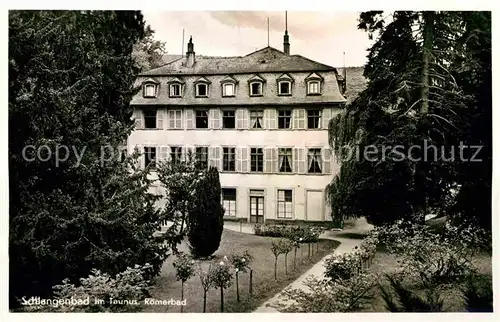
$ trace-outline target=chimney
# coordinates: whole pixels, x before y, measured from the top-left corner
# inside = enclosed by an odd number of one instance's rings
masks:
[[[283,50],[285,54],[289,55],[290,54],[290,50],[289,37],[287,29],[287,13],[285,10],[285,31],[283,47],[285,49]]]
[[[192,42],[192,36],[190,36],[190,41],[189,39],[188,47],[186,55],[186,66],[190,68],[191,66],[192,68],[195,63],[195,58],[194,45]]]

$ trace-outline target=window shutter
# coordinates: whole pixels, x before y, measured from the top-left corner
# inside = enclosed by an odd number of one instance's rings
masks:
[[[266,129],[276,129],[277,127],[277,112],[275,108],[268,108],[270,109],[265,109],[264,113],[265,123]]]
[[[180,147],[181,151],[181,159],[180,157],[181,162],[185,162],[186,160],[186,150],[185,146],[182,146]]]
[[[210,109],[211,128],[214,129],[220,129],[221,127],[221,113],[220,109],[214,108],[216,109]]]
[[[216,147],[216,154],[217,166],[220,172],[223,168],[222,156],[223,152],[223,148],[221,147]]]
[[[144,162],[145,158],[144,153],[144,149],[143,147],[138,145],[134,149],[134,154],[136,148],[139,153],[140,153],[139,157],[136,159],[135,164],[137,168],[142,169],[144,168]]]
[[[217,166],[216,153],[217,153],[216,151],[217,147],[209,147],[208,152],[208,159],[209,167],[215,167]]]
[[[331,113],[331,109],[329,108],[324,108],[321,117],[322,115],[322,119],[323,123],[322,128],[328,130],[328,128],[329,122],[332,117]]]
[[[244,173],[249,172],[249,149],[246,147],[242,147],[241,150],[241,171],[244,172]]]
[[[164,109],[158,109],[157,112],[157,129],[163,129],[164,123]]]
[[[185,146],[185,148],[186,158],[185,156],[186,161],[190,161],[194,159],[195,158],[196,148],[194,146],[190,146],[189,144],[189,146]]]
[[[297,155],[298,163],[298,173],[304,174],[305,172],[306,174],[306,149],[302,148],[298,148],[298,157]]]
[[[235,164],[235,168],[236,172],[243,172],[242,169],[242,149],[238,147],[237,146],[235,153],[235,159],[236,157]]]
[[[294,128],[297,129],[305,129],[305,109],[300,108],[294,110],[293,120]]]
[[[168,161],[169,155],[169,147],[167,146],[159,146],[159,151],[157,151],[157,155],[159,155],[159,161],[164,162]]]
[[[194,118],[195,118],[193,109],[187,109],[185,110],[186,118],[186,128],[189,129],[193,129],[194,127]]]
[[[248,129],[249,127],[249,113],[248,109],[244,108],[246,109],[242,109],[243,113],[243,121],[242,123],[243,129]]]
[[[332,160],[332,156],[331,154],[332,152],[330,148],[323,148],[322,152],[323,166],[322,172],[325,174],[331,174]]]
[[[239,129],[244,129],[244,110],[242,109],[237,109],[236,114],[236,128]]]
[[[293,148],[292,151],[292,160],[293,166],[292,164],[293,169],[293,173],[298,173],[299,163],[298,157],[299,151],[298,153],[299,148]],[[278,167],[279,169],[279,166]]]
[[[135,129],[143,129],[143,115],[142,110],[138,108],[134,108],[133,117],[133,118],[135,121]]]
[[[175,127],[175,111],[173,110],[168,110],[167,117],[168,115],[168,119],[167,121],[168,125],[168,129],[174,129]]]
[[[273,156],[273,148],[265,148],[264,151],[264,172],[266,173],[270,173],[274,172],[273,162],[274,161]]]

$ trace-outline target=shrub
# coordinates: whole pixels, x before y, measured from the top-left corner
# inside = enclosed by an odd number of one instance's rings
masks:
[[[409,290],[406,286],[403,285],[403,281],[404,277],[395,275],[394,276],[386,275],[389,282],[389,287],[387,288],[380,285],[380,288],[386,309],[391,312],[439,312],[443,311],[443,299],[440,294],[440,291],[435,287],[427,287],[424,291],[424,296],[422,297]]]
[[[271,244],[271,250],[273,254],[275,259],[274,266],[274,272],[275,280],[277,280],[277,264],[278,256],[281,254],[286,253],[284,252],[288,249],[289,241],[286,239],[281,239],[276,242],[274,240]]]
[[[193,275],[194,271],[193,264],[194,266],[194,260],[190,259],[187,255],[183,254],[179,254],[177,258],[173,263],[173,266],[176,270],[176,274],[177,280],[181,280],[181,301],[185,300],[184,299],[184,283]],[[181,306],[181,314],[183,311],[183,306]]]
[[[31,311],[78,312],[120,312],[135,311],[140,308],[140,301],[148,297],[151,287],[150,283],[145,277],[153,267],[148,264],[141,266],[137,265],[133,268],[129,268],[113,277],[94,268],[88,278],[81,278],[78,286],[70,283],[68,279],[63,280],[62,284],[53,286],[54,292],[54,303],[51,307],[45,306],[26,306],[25,309]],[[72,305],[68,303],[71,299],[83,301],[89,299],[88,304],[82,305]],[[103,300],[103,302],[93,301],[96,299]]]
[[[207,292],[208,292],[210,288],[214,286],[213,283],[212,279],[213,271],[214,268],[212,263],[209,264],[208,270],[204,270],[200,263],[199,265],[198,263],[197,271],[204,292],[203,297],[203,311],[205,314],[206,310],[206,306]]]
[[[360,265],[360,256],[356,253],[346,253],[342,254],[336,254],[332,255],[326,259],[324,265],[326,269],[324,274],[326,278],[328,278],[333,281],[337,281],[346,280],[352,277],[356,273],[358,268]]]
[[[196,199],[194,208],[189,217],[189,224],[188,237],[191,253],[195,257],[207,257],[213,254],[219,248],[223,229],[223,217],[224,211],[221,202],[221,189],[219,175],[217,168],[211,167],[206,176],[201,184],[201,188]]]
[[[470,312],[493,312],[493,297],[492,282],[490,277],[478,275],[471,275],[461,287],[460,289],[463,297],[466,310]]]
[[[359,311],[368,306],[371,302],[373,298],[377,279],[375,275],[361,274],[344,280],[333,282],[327,279],[319,279],[315,277],[308,277],[304,283],[308,290],[287,288],[283,293],[283,301],[279,303],[280,311],[289,312],[305,312],[309,313],[318,312],[354,312]]]
[[[249,251],[246,251],[242,254],[233,254],[230,256],[230,260],[235,269],[236,286],[237,298],[238,303],[240,299],[239,290],[239,282],[238,280],[239,272],[246,272],[252,259],[252,256],[247,252]]]

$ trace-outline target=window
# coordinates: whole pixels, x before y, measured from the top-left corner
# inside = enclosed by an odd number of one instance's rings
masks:
[[[156,164],[156,147],[145,147],[144,149],[145,155],[145,159],[144,157],[145,163],[145,167],[155,168]]]
[[[156,97],[156,85],[154,84],[148,84],[144,85],[144,97]]]
[[[292,171],[292,166],[291,168],[292,162],[292,149],[290,148],[280,148],[278,153],[279,159],[278,158],[279,166],[279,172],[284,173],[291,173]]]
[[[290,110],[280,110],[278,114],[278,128],[281,129],[289,129],[291,126],[291,117],[292,111]]]
[[[199,110],[201,111],[196,111],[196,128],[208,128],[208,111],[206,110]]]
[[[308,84],[308,94],[320,94],[320,82],[318,81],[309,81]]]
[[[235,127],[235,111],[223,111],[223,128],[228,129],[234,129]]]
[[[307,112],[308,124],[308,128],[311,129],[318,129],[320,128],[321,112],[320,110],[308,110]]]
[[[168,111],[169,115],[169,128],[172,129],[182,129],[182,111],[180,110],[170,110]]]
[[[322,163],[321,153],[321,149],[316,148],[314,149],[309,149],[308,154],[308,173],[322,173],[321,165]]]
[[[235,84],[229,83],[225,83],[227,84],[223,84],[223,96],[235,96]]]
[[[280,218],[292,218],[293,195],[293,194],[292,190],[278,190],[278,212],[277,217]]]
[[[251,128],[257,128],[262,129],[263,117],[263,111],[250,111],[250,116]]]
[[[180,97],[182,95],[181,92],[181,84],[171,84],[170,87],[170,97]]]
[[[144,109],[144,127],[147,129],[156,129],[157,127],[157,110],[148,108],[149,109]]]
[[[197,164],[202,168],[207,168],[208,166],[208,147],[196,147],[195,154]]]
[[[262,172],[263,170],[263,149],[261,148],[251,148],[251,172]]]
[[[230,216],[235,217],[236,215],[236,189],[232,188],[222,188],[222,193],[223,207],[225,211],[224,215],[226,216]]]
[[[278,84],[278,91],[279,95],[291,95],[291,82],[287,81],[280,81]]]
[[[182,159],[182,147],[178,146],[171,146],[171,161],[175,164],[180,163]]]
[[[208,95],[208,85],[203,83],[201,83],[196,85],[196,96],[199,97],[207,97]]]
[[[254,83],[250,83],[250,95],[253,96],[261,96],[262,94],[262,83],[260,82],[252,82]]]
[[[233,147],[224,147],[223,150],[223,171],[235,171],[235,148]]]

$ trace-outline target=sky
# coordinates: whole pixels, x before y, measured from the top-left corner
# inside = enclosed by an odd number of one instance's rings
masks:
[[[166,42],[166,48],[169,54],[181,54],[183,28],[185,31],[184,52],[186,51],[188,39],[192,36],[196,54],[211,56],[243,56],[268,45],[268,17],[269,19],[269,45],[283,51],[283,38],[285,27],[285,11],[148,11],[143,12],[146,21],[155,31],[155,38],[162,41]],[[357,23],[358,13],[353,11],[331,11],[327,12],[309,11],[287,11],[288,32],[290,37],[290,54],[298,54],[319,62],[336,67],[344,67],[344,50],[345,52],[345,66],[363,66],[366,62],[367,50],[373,43],[366,32],[357,29]]]

